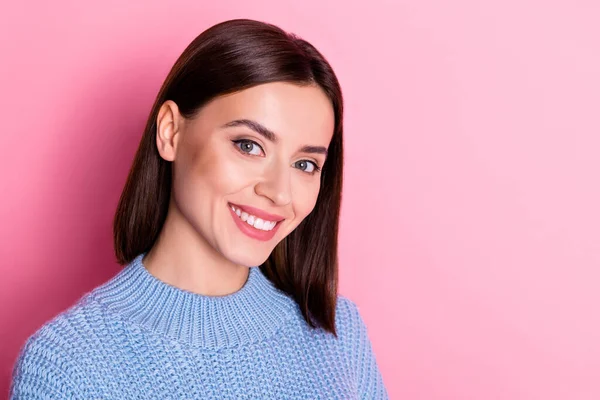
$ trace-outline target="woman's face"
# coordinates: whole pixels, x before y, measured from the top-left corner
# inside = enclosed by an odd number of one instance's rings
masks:
[[[175,132],[173,143],[173,199],[180,215],[208,244],[230,261],[238,265],[255,266],[262,264],[281,240],[295,229],[298,225],[314,208],[320,188],[320,171],[326,159],[326,151],[333,135],[334,123],[333,109],[329,99],[318,86],[302,86],[281,82],[260,85],[228,95],[218,97],[207,104],[191,119],[184,119],[176,112],[179,133]],[[170,101],[172,107],[177,110],[176,104]]]

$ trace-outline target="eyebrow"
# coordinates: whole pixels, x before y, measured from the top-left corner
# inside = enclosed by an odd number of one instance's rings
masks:
[[[255,121],[247,119],[240,119],[227,122],[222,128],[241,126],[245,126],[252,130],[261,135],[268,140],[274,143],[278,143],[279,139],[275,133],[267,128],[261,124]],[[327,149],[322,146],[316,146],[304,145],[300,150],[300,152],[315,154],[322,154],[327,155]]]

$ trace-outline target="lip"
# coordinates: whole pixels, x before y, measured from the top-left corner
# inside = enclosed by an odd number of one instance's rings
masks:
[[[245,212],[261,219],[275,222],[279,222],[285,219],[284,217],[275,214],[271,214],[259,209],[250,206],[242,205],[231,203],[228,204],[240,209]]]
[[[281,224],[281,221],[277,221],[273,229],[269,231],[265,231],[257,229],[242,221],[232,209],[230,204],[228,207],[234,221],[238,227],[243,233],[252,238],[262,241],[267,241],[271,240],[274,236],[278,229]]]

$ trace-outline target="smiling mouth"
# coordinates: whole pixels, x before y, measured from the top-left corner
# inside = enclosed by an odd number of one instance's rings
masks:
[[[229,203],[230,208],[244,224],[259,231],[263,231],[268,232],[272,231],[282,220],[278,221],[273,221],[261,218],[247,212],[238,206]]]

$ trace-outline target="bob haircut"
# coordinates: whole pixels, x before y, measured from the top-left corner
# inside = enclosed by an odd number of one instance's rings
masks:
[[[290,295],[299,306],[305,320],[311,328],[320,327],[337,337],[335,319],[338,285],[338,230],[343,174],[343,100],[340,86],[332,67],[314,46],[292,33],[287,33],[275,25],[248,19],[234,19],[217,24],[204,31],[191,42],[176,61],[164,82],[153,105],[115,213],[113,227],[115,255],[120,265],[128,264],[139,254],[150,250],[158,237],[167,215],[172,183],[172,164],[159,156],[156,143],[156,122],[159,109],[166,100],[174,101],[185,118],[193,117],[201,107],[216,97],[270,82],[284,81],[302,86],[317,84],[331,100],[334,113],[334,131],[328,150],[328,156],[322,168],[319,194],[314,209],[297,227],[277,245],[264,263],[258,267],[276,287]]]

